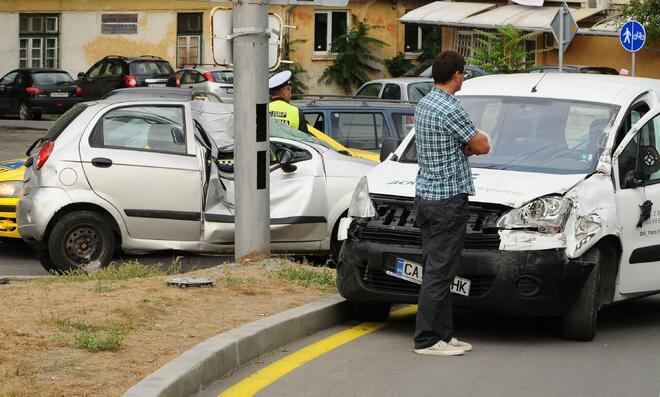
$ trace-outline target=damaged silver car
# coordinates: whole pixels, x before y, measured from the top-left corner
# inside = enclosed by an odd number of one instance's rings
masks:
[[[25,177],[24,193],[17,210],[20,235],[36,249],[41,262],[47,270],[61,271],[74,268],[96,269],[107,265],[118,250],[128,253],[141,253],[163,250],[218,254],[234,252],[233,105],[194,101],[154,100],[114,101],[110,100],[79,104],[62,116],[30,150]],[[339,220],[346,216],[351,194],[360,179],[375,163],[339,154],[320,141],[271,119],[270,140],[271,247],[274,252],[328,254],[340,250],[336,237]]]

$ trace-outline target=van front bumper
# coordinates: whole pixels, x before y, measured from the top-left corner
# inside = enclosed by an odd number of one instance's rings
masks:
[[[486,310],[517,317],[555,316],[563,314],[575,299],[592,268],[593,263],[569,259],[562,249],[531,251],[502,251],[494,249],[475,250],[464,249],[457,275],[471,281],[469,296],[451,294],[454,307]],[[420,285],[385,274],[387,270],[393,271],[396,259],[401,258],[422,264],[422,253],[420,247],[386,244],[349,238],[344,242],[337,268],[337,287],[341,295],[348,300],[370,302],[417,303]]]

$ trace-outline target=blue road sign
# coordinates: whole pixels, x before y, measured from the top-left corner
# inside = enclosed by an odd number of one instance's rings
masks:
[[[619,33],[620,41],[622,45],[627,51],[632,52],[636,52],[640,50],[644,44],[646,37],[646,33],[644,27],[637,21],[632,20],[625,23],[621,28]]]

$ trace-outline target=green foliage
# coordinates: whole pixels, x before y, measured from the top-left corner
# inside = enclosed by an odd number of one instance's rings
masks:
[[[525,61],[525,58],[529,59],[533,59],[535,54],[548,51],[550,49],[538,49],[530,51],[526,51],[525,46],[525,41],[536,38],[541,32],[531,32],[523,34],[511,25],[506,25],[508,26],[497,28],[497,33],[476,30],[482,36],[476,39],[483,45],[483,48],[475,48],[474,57],[467,57],[466,62],[483,68],[486,72],[505,73],[513,73],[522,71],[529,66],[533,65],[533,61]]]
[[[116,351],[120,349],[124,341],[124,335],[134,328],[130,322],[121,323],[115,322],[111,322],[107,325],[103,326],[95,324],[82,323],[78,322],[70,322],[69,320],[55,319],[53,321],[59,329],[69,335],[73,332],[73,346],[78,349],[84,349],[92,352],[105,351]]]
[[[393,77],[398,77],[403,75],[413,67],[412,62],[408,59],[406,59],[404,54],[400,51],[396,56],[390,59],[383,61],[389,73]]]
[[[628,19],[634,19],[644,25],[647,35],[647,44],[649,40],[660,39],[660,0],[630,0],[629,4],[623,6],[621,23]]]
[[[440,27],[423,27],[423,37],[424,39],[422,45],[421,52],[417,59],[418,63],[424,63],[422,62],[432,60],[441,52],[442,46],[442,38],[441,33],[442,31]]]
[[[334,272],[329,269],[325,268],[314,270],[308,268],[289,265],[284,265],[276,270],[275,273],[278,277],[306,287],[316,288],[317,289],[328,292],[336,292],[335,276]]]
[[[292,77],[290,81],[293,95],[298,95],[303,94],[310,88],[305,84],[304,84],[298,76],[299,74],[303,74],[307,72],[300,64],[296,62],[290,63],[282,63],[275,73],[287,70],[292,71]],[[296,51],[291,47],[297,44],[305,43],[307,39],[300,39],[290,40],[290,36],[288,32],[285,33],[283,38],[282,57],[285,60],[291,60],[291,55]]]
[[[340,36],[332,42],[330,52],[337,56],[333,63],[327,67],[317,82],[329,84],[334,83],[338,85],[348,94],[371,78],[368,74],[380,71],[380,69],[371,65],[374,64],[383,64],[383,59],[373,54],[373,50],[377,48],[381,48],[388,45],[382,41],[369,36],[369,32],[381,27],[370,25],[365,20],[355,23],[355,18],[351,30]]]
[[[145,278],[179,273],[181,269],[181,257],[176,257],[166,269],[159,265],[144,265],[136,260],[125,262],[119,265],[112,264],[107,267],[91,273],[81,269],[76,269],[65,272],[61,274],[55,274],[51,277],[45,278],[41,281],[45,283],[74,282],[78,282],[94,280],[98,281],[107,280],[123,280],[137,278]]]
[[[115,291],[117,288],[110,285],[101,284],[98,280],[93,290],[96,293],[101,293],[99,294],[105,293],[109,293]]]

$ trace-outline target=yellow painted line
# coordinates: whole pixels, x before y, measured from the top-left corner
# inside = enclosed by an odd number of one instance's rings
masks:
[[[367,322],[355,326],[319,341],[297,351],[277,361],[258,371],[221,393],[218,397],[251,397],[266,387],[297,368],[309,362],[322,355],[335,349],[360,337],[373,332],[387,325],[389,323],[373,323]],[[408,305],[390,313],[390,318],[399,318],[408,316],[415,313],[417,309],[417,305]]]

